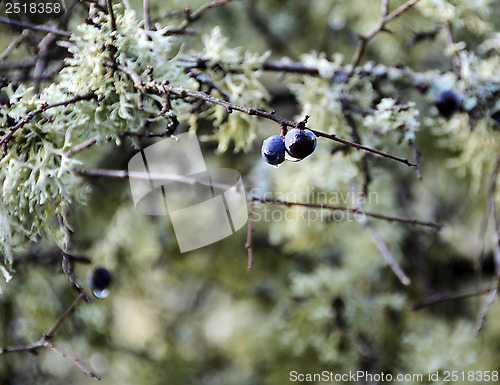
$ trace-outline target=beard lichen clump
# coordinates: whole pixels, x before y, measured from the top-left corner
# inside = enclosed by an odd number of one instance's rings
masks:
[[[225,151],[233,141],[236,150],[247,149],[256,136],[257,126],[255,118],[244,114],[231,114],[223,107],[215,105],[196,106],[192,101],[182,98],[167,100],[167,95],[148,93],[138,90],[131,74],[137,75],[142,83],[151,82],[157,86],[166,85],[180,89],[200,89],[205,79],[216,86],[208,91],[242,105],[263,108],[270,96],[258,79],[259,73],[256,69],[268,55],[251,54],[227,47],[227,40],[217,28],[203,40],[204,50],[183,54],[183,36],[170,36],[168,27],[146,30],[140,27],[140,22],[126,3],[114,5],[115,26],[113,28],[109,15],[98,13],[91,20],[79,25],[71,37],[68,49],[71,56],[65,60],[65,67],[59,72],[57,81],[36,94],[34,87],[9,84],[0,89],[10,101],[0,109],[0,135],[4,138],[11,127],[20,122],[31,112],[36,114],[22,125],[5,144],[6,152],[0,161],[2,227],[0,229],[0,247],[3,257],[2,271],[7,279],[12,259],[12,249],[24,247],[27,242],[45,238],[52,239],[62,248],[63,234],[57,219],[59,215],[69,226],[72,222],[66,218],[69,205],[76,200],[83,202],[86,188],[72,170],[81,163],[69,156],[67,152],[90,138],[96,138],[98,143],[111,140],[120,142],[122,133],[142,131],[146,125],[165,127],[172,116],[196,129],[198,119],[208,120],[214,125],[215,133],[211,138],[219,141],[219,151]],[[204,76],[192,76],[197,71],[205,71]],[[196,69],[197,63],[205,63],[205,68]]]

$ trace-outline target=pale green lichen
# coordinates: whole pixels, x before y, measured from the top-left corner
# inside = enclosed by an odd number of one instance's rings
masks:
[[[484,0],[424,0],[417,3],[416,7],[424,16],[428,18],[452,22],[454,26],[468,29],[472,32],[477,33],[483,33],[492,29],[492,24],[486,21],[490,11],[489,0]]]
[[[205,65],[208,69],[205,74],[222,90],[228,94],[232,103],[265,111],[270,98],[268,92],[259,79],[261,72],[255,69],[261,67],[263,61],[268,57],[269,53],[261,55],[244,51],[240,48],[228,48],[228,39],[222,35],[220,28],[215,27],[212,32],[203,38],[204,48],[200,57],[205,61]],[[212,106],[199,115],[205,118],[209,118],[217,129],[213,135],[203,137],[208,140],[216,139],[219,143],[218,151],[223,152],[227,150],[230,143],[234,141],[235,151],[244,150],[249,150],[256,137],[258,122],[257,117],[239,113],[232,113],[227,116],[228,112],[223,106]],[[217,67],[223,66],[223,72]],[[195,124],[195,119],[191,119],[191,123]]]
[[[419,111],[415,108],[415,103],[411,102],[404,106],[398,106],[394,100],[390,98],[383,98],[377,106],[376,110],[371,114],[367,115],[363,120],[363,126],[372,128],[373,131],[380,135],[394,135],[396,132],[400,142],[415,141],[415,134],[421,124],[417,119]]]
[[[152,66],[154,80],[159,84],[166,81],[172,87],[195,89],[200,85],[184,69],[198,54],[186,55],[179,49],[178,38],[166,35],[167,27],[153,31],[138,28],[139,22],[126,3],[114,5],[117,29],[112,31],[108,16],[102,13],[93,19],[93,25],[83,23],[71,37],[70,56],[66,61],[66,66],[60,71],[58,81],[47,87],[37,97],[31,88],[6,86],[2,90],[10,100],[9,106],[2,106],[0,117],[2,138],[7,131],[7,115],[16,122],[37,108],[92,93],[96,96],[95,100],[80,101],[44,110],[39,113],[10,139],[7,154],[1,159],[2,203],[2,230],[0,236],[3,265],[2,274],[9,279],[8,270],[12,260],[12,248],[43,236],[52,239],[62,247],[62,233],[57,220],[58,215],[65,218],[68,207],[77,200],[82,201],[85,188],[71,170],[80,163],[65,156],[68,150],[90,138],[97,137],[100,142],[112,139],[119,143],[122,131],[141,131],[148,122],[163,122],[177,112],[181,121],[195,126],[194,113],[190,111],[192,104],[179,100],[172,101],[173,110],[167,113],[166,118],[159,116],[164,100],[157,95],[144,95],[140,110],[137,91],[131,77],[121,71],[111,68],[113,60],[138,74],[145,82],[148,78],[148,66]],[[260,73],[255,70],[269,54],[257,55],[229,48],[219,29],[215,29],[204,41],[205,47],[201,58],[207,62],[207,74],[228,96],[233,103],[264,109],[269,95],[258,79]],[[227,118],[225,109],[219,106],[209,105],[198,116],[214,123],[215,131],[213,137],[219,141],[219,151],[225,151],[233,140],[236,150],[247,149],[255,137],[257,123],[255,118],[241,113],[230,114]],[[227,75],[216,68],[217,63],[225,63]]]

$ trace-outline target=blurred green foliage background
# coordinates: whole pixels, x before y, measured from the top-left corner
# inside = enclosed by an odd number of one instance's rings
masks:
[[[387,266],[370,233],[362,224],[343,215],[338,221],[327,212],[312,214],[313,209],[255,204],[255,217],[271,219],[256,221],[252,244],[255,267],[247,273],[246,228],[215,244],[180,255],[169,217],[146,217],[135,212],[127,180],[89,179],[91,189],[86,205],[73,204],[71,211],[74,251],[111,270],[114,278],[109,297],[78,306],[53,339],[101,377],[102,384],[229,384],[240,385],[289,383],[291,370],[303,373],[366,371],[370,373],[427,373],[438,371],[500,371],[500,305],[497,297],[488,309],[481,332],[476,331],[487,296],[448,301],[414,310],[412,306],[436,293],[459,293],[495,286],[491,229],[488,225],[487,198],[491,170],[498,152],[498,129],[487,116],[478,135],[470,128],[467,113],[457,113],[449,120],[440,117],[432,103],[434,94],[389,82],[376,91],[405,103],[415,102],[420,127],[414,140],[420,152],[421,181],[413,169],[384,158],[368,157],[372,180],[368,190],[374,194],[365,209],[383,214],[431,220],[444,224],[442,231],[405,224],[372,220],[373,226],[412,281],[408,288],[402,285]],[[339,52],[349,64],[361,33],[367,33],[378,21],[381,2],[374,0],[286,0],[259,1],[241,0],[208,11],[192,26],[200,35],[186,36],[184,49],[202,50],[201,37],[219,25],[232,46],[262,54],[271,50],[270,60],[299,60],[304,53],[325,52],[327,59]],[[445,84],[453,65],[442,24],[446,18],[453,27],[454,38],[481,59],[498,56],[498,51],[480,48],[485,41],[499,42],[500,1],[423,0],[389,25],[390,33],[379,33],[368,45],[363,60],[424,73],[430,71]],[[279,193],[287,199],[346,196],[354,184],[359,190],[363,180],[360,151],[336,151],[336,143],[319,138],[317,152],[302,162],[286,164],[277,169],[265,164],[260,157],[260,144],[267,136],[280,133],[278,125],[261,119],[255,143],[244,152],[216,152],[217,142],[203,142],[203,152],[210,167],[233,167],[243,175],[246,189],[258,194]],[[60,270],[60,256],[51,243],[42,241],[14,256],[15,275],[0,294],[0,347],[36,341],[77,296]],[[93,382],[68,360],[47,349],[36,355],[25,352],[0,355],[0,384],[85,384]],[[311,114],[310,126],[320,131],[339,133],[354,140],[344,118],[334,112],[322,120],[303,105],[315,105],[314,95],[305,95],[302,104],[295,99],[304,91],[317,91],[304,76],[264,72],[260,78],[272,97],[271,108],[285,118],[299,120],[307,113]],[[104,144],[81,158],[87,167],[124,168],[136,150],[126,140],[120,145]],[[199,8],[205,1],[151,1],[151,17],[161,25],[180,24],[184,7]],[[393,137],[370,138],[372,126],[361,132],[363,143],[380,147],[384,151],[411,158],[411,148]],[[17,36],[1,24],[0,52]],[[404,48],[416,33],[435,30],[433,36]],[[69,27],[73,28],[87,16],[83,8],[76,8]],[[472,157],[485,154],[480,166],[463,156],[474,145]],[[89,266],[76,265],[76,275],[83,281]],[[211,123],[200,121],[199,134],[211,133]],[[129,2],[141,19],[142,1]],[[454,80],[448,83],[467,91],[469,86]],[[500,76],[492,61],[491,78]],[[360,104],[371,91],[359,92]],[[458,380],[456,384],[493,382]],[[392,10],[404,2],[389,1]],[[27,55],[21,47],[12,57]],[[301,91],[290,93],[291,82]],[[441,380],[408,383],[445,383]],[[316,104],[325,109],[319,96]],[[338,205],[352,205],[349,200]]]

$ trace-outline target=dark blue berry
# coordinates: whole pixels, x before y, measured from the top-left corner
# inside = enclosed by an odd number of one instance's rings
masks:
[[[288,153],[291,157],[299,159],[303,159],[311,154],[315,150],[316,146],[316,136],[311,130],[307,129],[299,129],[296,128],[289,130],[285,137],[285,148]]]
[[[496,127],[500,127],[500,110],[499,110],[495,112],[494,111],[491,115],[492,120],[493,118],[493,122]]]
[[[461,101],[458,95],[454,91],[450,90],[444,90],[437,93],[435,100],[435,105],[440,113],[443,117],[448,118],[452,116],[460,107]]]
[[[272,165],[277,165],[282,163],[285,159],[285,149],[284,138],[279,135],[273,135],[266,139],[263,143],[261,153],[264,160],[268,163]]]
[[[108,292],[108,288],[111,283],[112,277],[110,272],[106,268],[102,267],[97,267],[90,271],[87,277],[87,281],[95,296],[99,298],[103,298],[107,296]]]

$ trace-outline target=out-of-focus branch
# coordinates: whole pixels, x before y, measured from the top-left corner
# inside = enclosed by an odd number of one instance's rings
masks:
[[[396,261],[393,256],[387,245],[371,223],[365,220],[363,223],[365,227],[369,232],[376,246],[384,258],[387,264],[391,269],[397,277],[402,284],[406,286],[411,283],[410,279],[405,273]]]
[[[245,248],[247,248],[248,252],[248,261],[247,270],[250,271],[253,265],[253,260],[252,239],[252,235],[255,230],[253,220],[253,214],[254,202],[250,200],[249,204],[248,219],[248,224],[247,239],[245,244]]]
[[[222,99],[217,98],[207,93],[188,89],[171,87],[167,84],[160,84],[149,81],[144,83],[139,75],[130,68],[122,65],[116,65],[117,69],[129,75],[133,81],[136,88],[143,93],[149,93],[163,95],[175,96],[182,99],[191,98],[223,106],[230,112],[236,110],[251,115],[259,116],[273,121],[277,123],[281,126],[296,127],[299,123],[282,118],[273,113],[263,111],[250,107],[238,105]],[[357,149],[373,153],[405,164],[411,167],[416,166],[407,159],[390,154],[341,138],[334,134],[330,134],[322,132],[304,126],[303,128],[309,128],[316,136],[325,138],[348,145]],[[106,63],[111,67],[115,67],[114,63]]]
[[[185,19],[178,27],[170,29],[166,31],[166,35],[169,35],[183,33],[193,22],[197,20],[209,9],[217,7],[222,6],[232,1],[233,0],[216,0],[210,2],[203,5],[194,12],[191,11],[191,8],[187,7],[184,10]]]
[[[0,22],[3,23],[12,25],[17,27],[26,28],[30,29],[49,33],[53,33],[64,36],[69,37],[71,36],[71,33],[66,31],[41,25],[39,25],[8,19],[9,18],[0,17]]]
[[[351,71],[350,75],[354,74],[354,69],[358,66],[366,47],[367,43],[378,33],[382,31],[386,31],[387,33],[386,25],[391,21],[402,14],[420,0],[410,0],[405,3],[391,13],[388,13],[388,0],[382,0],[382,8],[381,15],[377,24],[373,29],[366,34],[359,36],[359,41],[352,59],[351,66]]]
[[[497,180],[500,168],[500,156],[496,161],[490,179],[490,183],[488,191],[488,214],[491,227],[492,237],[492,242],[494,254],[495,273],[496,279],[500,278],[500,230],[495,196],[497,187]]]
[[[425,307],[444,302],[462,299],[484,295],[492,292],[492,288],[483,288],[478,290],[446,294],[434,294],[417,303],[410,306],[410,310],[417,310]]]
[[[27,30],[23,30],[23,31],[14,41],[13,40],[1,55],[0,53],[0,61],[2,61],[7,58],[12,51],[19,46],[28,35],[28,31]]]
[[[73,313],[80,302],[85,299],[85,295],[82,292],[77,298],[55,322],[49,329],[39,340],[33,343],[24,345],[9,346],[4,348],[0,347],[0,355],[9,353],[22,352],[20,351],[36,352],[41,348],[49,348],[60,354],[72,362],[85,374],[96,380],[100,380],[100,377],[88,369],[76,358],[72,355],[59,348],[52,342],[50,340],[65,320]]]
[[[287,207],[298,206],[314,209],[322,209],[332,211],[340,211],[387,221],[392,222],[404,223],[428,227],[439,230],[444,226],[438,223],[423,221],[413,218],[398,217],[385,215],[366,211],[354,207],[336,206],[321,203],[305,202],[297,202],[282,200],[277,198],[264,196],[258,196],[247,192],[246,197],[248,201],[266,204],[274,204]],[[79,175],[87,177],[103,177],[123,179],[132,178],[137,178],[147,180],[179,180],[180,175],[137,173],[133,173],[123,170],[99,169],[75,169],[72,171]],[[196,184],[202,183],[193,178],[193,179],[182,177],[182,182]],[[232,188],[234,186],[213,184],[212,187],[225,190]]]
[[[448,46],[452,47],[454,44],[453,34],[452,31],[452,27],[449,21],[445,20],[442,23],[444,27],[446,34],[446,41],[448,45]],[[460,78],[461,74],[461,69],[462,65],[461,60],[459,56],[455,51],[452,56],[452,63],[455,71],[458,75]]]

